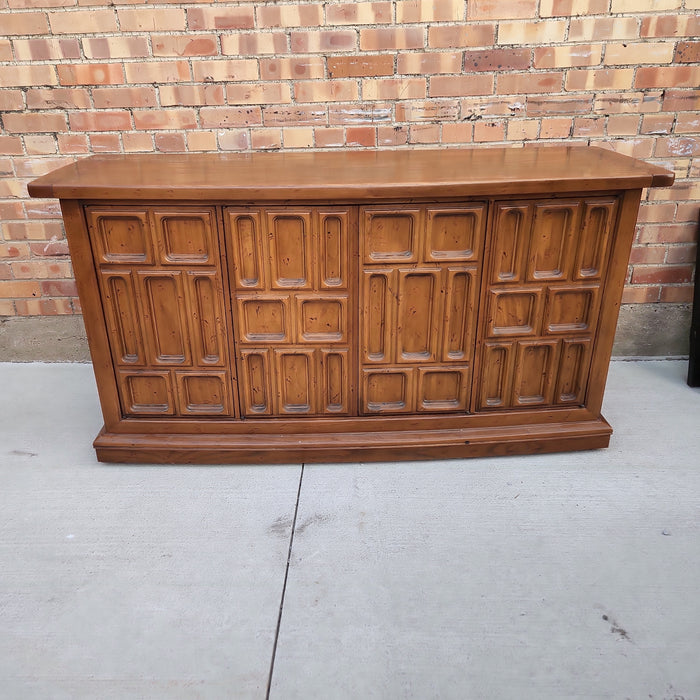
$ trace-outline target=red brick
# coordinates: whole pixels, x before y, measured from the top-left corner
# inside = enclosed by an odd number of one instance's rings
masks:
[[[643,264],[660,264],[665,261],[666,253],[666,246],[661,245],[649,246],[648,245],[642,246],[636,245],[632,248],[629,261],[632,265]]]
[[[681,36],[696,37],[700,32],[700,16],[696,15],[686,15],[675,14],[671,15],[654,15],[642,18],[640,37],[674,37]]]
[[[327,122],[327,110],[321,106],[299,106],[291,105],[289,106],[282,105],[278,106],[263,107],[263,122],[266,127],[277,126],[300,125],[325,125]],[[200,112],[204,112],[203,108]]]
[[[486,97],[469,97],[462,100],[461,103],[462,119],[467,118],[476,119],[484,117],[501,116],[507,116],[512,117],[524,114],[525,108],[525,100],[518,97],[497,97],[490,96]]]
[[[35,113],[8,113],[3,116],[3,122],[5,130],[9,133],[25,133],[65,131],[67,124],[65,114],[61,113],[37,112]]]
[[[682,41],[677,43],[673,60],[677,63],[696,63],[700,62],[700,41]]]
[[[224,89],[223,85],[212,85],[175,85],[161,86],[159,90],[161,105],[165,107],[170,106],[180,106],[225,105]]]
[[[392,23],[392,2],[362,2],[331,4],[326,6],[326,23],[329,25],[352,25]]]
[[[4,87],[12,87],[50,85],[56,85],[57,81],[55,69],[50,65],[39,64],[35,65],[0,65],[0,84]]]
[[[474,124],[474,135],[473,137],[475,142],[484,142],[503,141],[505,138],[505,122],[479,121]]]
[[[692,285],[688,284],[683,286],[665,286],[661,287],[661,294],[660,301],[667,303],[692,303],[694,295],[694,289]]]
[[[64,64],[57,67],[60,84],[65,86],[76,85],[89,85],[122,84],[124,81],[124,75],[122,65],[117,63],[109,63],[105,64]]]
[[[244,129],[229,129],[219,133],[219,148],[224,151],[240,151],[249,149],[250,145],[250,136],[248,130]]]
[[[113,9],[93,9],[67,12],[55,11],[48,14],[52,33],[59,34],[118,32],[116,17]]]
[[[534,48],[534,67],[538,69],[580,66],[588,66],[597,65],[600,63],[602,52],[602,45],[577,44],[572,46],[538,47]]]
[[[85,111],[71,114],[69,118],[70,128],[71,131],[119,131],[131,129],[131,122],[130,113],[124,109],[120,111],[105,111],[93,112]]]
[[[664,90],[663,97],[663,110],[669,112],[692,111],[696,111],[700,110],[700,93],[696,90],[669,90]]]
[[[490,46],[495,43],[495,24],[461,24],[459,25],[444,25],[430,26],[428,32],[428,44],[430,48],[452,48],[486,46]]]
[[[155,142],[156,150],[162,152],[182,152],[186,151],[186,147],[184,135],[185,134],[179,133],[164,132],[155,134]]]
[[[64,279],[72,276],[71,266],[69,261],[53,260],[37,260],[31,261],[15,262],[11,264],[12,271],[15,279]]]
[[[694,134],[700,132],[700,114],[681,113],[676,116],[675,133],[683,133]],[[671,118],[672,114],[667,116]]]
[[[322,53],[340,51],[348,51],[356,49],[357,35],[355,31],[345,30],[339,30],[329,31],[321,30],[323,31],[295,32],[291,32],[290,39],[291,51],[297,53]]]
[[[9,136],[0,134],[0,154],[5,155],[23,155],[23,145],[21,137],[17,136]]]
[[[448,144],[465,143],[469,143],[473,141],[473,127],[470,121],[466,123],[443,123],[442,128],[442,143]]]
[[[493,93],[493,77],[490,75],[467,75],[465,76],[436,76],[431,79],[430,86],[430,97],[444,97],[478,95],[487,95]]]
[[[540,128],[540,138],[545,139],[570,139],[573,126],[573,120],[569,117],[554,117],[552,118],[542,118]]]
[[[154,148],[153,135],[143,132],[126,132],[122,134],[123,151],[127,153],[134,152],[151,152]]]
[[[412,23],[442,22],[461,21],[465,19],[465,0],[440,0],[436,2],[432,0],[399,0],[396,4],[396,20],[397,24]],[[470,2],[482,3],[489,0],[470,0]]]
[[[660,286],[654,286],[652,287],[647,286],[643,287],[627,287],[623,290],[622,301],[623,304],[652,303],[659,301],[660,290]]]
[[[676,245],[668,247],[666,262],[671,264],[684,263],[690,263],[695,262],[697,245]]]
[[[339,56],[327,57],[327,64],[329,77],[334,78],[386,76],[394,74],[394,57],[388,54],[375,55]]]
[[[414,124],[410,126],[409,135],[409,142],[415,144],[434,144],[440,142],[441,133],[440,124]]]
[[[365,126],[359,127],[347,127],[346,132],[346,146],[373,147],[376,145],[376,128]]]
[[[591,15],[596,14],[604,14],[608,12],[609,0],[541,0],[539,14],[541,17],[554,16],[571,16],[587,14]]]
[[[200,112],[201,127],[206,128],[219,128],[238,127],[254,125],[261,125],[262,121],[260,107],[201,107]]]
[[[424,47],[424,31],[422,27],[393,27],[389,28],[364,29],[360,30],[360,49],[364,51],[375,51],[409,49],[419,49]]]
[[[5,61],[9,62],[14,59],[11,42],[7,39],[0,39],[0,61]]]
[[[154,35],[151,40],[154,56],[195,56],[218,55],[218,40],[216,35]]]
[[[362,82],[362,91],[363,99],[375,100],[394,99],[424,99],[426,96],[426,82],[425,78],[385,78],[383,79],[364,79]],[[441,78],[436,78],[433,80],[438,80]]]
[[[194,80],[198,82],[214,82],[245,81],[256,80],[258,77],[258,65],[256,60],[248,59],[241,59],[239,60],[210,60],[192,61],[192,65]],[[176,80],[172,82],[180,82]]]
[[[568,71],[566,82],[566,89],[570,91],[583,90],[627,90],[631,88],[634,75],[634,69],[623,68],[625,69],[605,69],[583,70],[572,70]]]
[[[673,126],[673,115],[667,114],[650,114],[643,116],[640,133],[645,134],[654,134],[665,135],[671,133]]]
[[[634,85],[637,88],[662,87],[697,87],[700,83],[700,68],[688,66],[670,66],[668,67],[641,67],[637,69],[636,77]]]
[[[387,123],[391,121],[392,112],[390,104],[371,101],[366,103],[342,104],[330,104],[328,108],[328,120],[331,125],[337,125],[344,124],[353,125]]]
[[[397,74],[403,74],[426,75],[444,73],[450,74],[461,73],[462,65],[462,54],[459,52],[433,52],[427,53],[417,52],[399,53],[397,64]]]
[[[567,20],[542,20],[540,21],[503,21],[499,23],[498,37],[497,44],[542,44],[563,42],[566,34]]]
[[[502,71],[525,70],[529,68],[531,63],[530,49],[486,49],[484,50],[472,50],[464,52],[464,68],[465,72],[486,71]]]
[[[693,265],[670,265],[658,266],[650,265],[646,266],[635,267],[632,274],[632,284],[677,284],[691,282],[693,270]]]
[[[242,56],[258,56],[264,54],[288,54],[287,35],[283,32],[242,32],[233,34],[225,34],[220,36],[221,44],[221,51],[223,55]]]
[[[157,105],[156,93],[155,88],[146,86],[134,88],[94,88],[92,93],[95,107],[99,109],[109,108],[154,107]]]
[[[358,99],[358,89],[357,82],[353,80],[337,80],[335,81],[313,81],[297,82],[294,86],[295,100],[297,103],[350,101]],[[276,100],[279,102],[287,102],[291,100]],[[266,100],[268,103],[272,100]]]
[[[40,39],[16,39],[13,41],[14,55],[18,61],[37,61],[71,59],[81,59],[80,44],[78,40],[73,38],[49,39]]]
[[[147,38],[143,36],[130,36],[128,37],[119,36],[115,37],[82,38],[83,50],[86,57],[90,59],[131,58],[140,58],[149,56],[150,53]]]
[[[314,130],[310,127],[286,127],[282,129],[282,142],[284,147],[289,149],[296,148],[310,148],[314,146]]]
[[[90,106],[90,97],[88,91],[82,88],[54,88],[50,89],[29,89],[26,94],[27,98],[27,107],[30,109],[52,109],[56,108],[79,109],[88,109]]]
[[[655,156],[660,158],[673,157],[693,157],[700,154],[700,137],[688,136],[690,137],[671,137],[658,140],[655,151]]]
[[[187,12],[188,30],[204,30],[213,29],[217,30],[240,29],[254,29],[255,23],[253,7],[223,7],[210,6],[206,7],[189,8]]]
[[[636,135],[639,130],[640,116],[637,114],[628,115],[624,114],[612,115],[608,116],[607,130],[607,134],[611,136]]]
[[[534,18],[537,14],[537,0],[519,0],[515,2],[509,2],[502,0],[470,0],[468,4],[468,19],[473,20],[504,19],[527,18]]]
[[[23,91],[19,90],[14,90],[6,89],[4,90],[0,90],[0,112],[17,111],[22,111],[24,107]]]
[[[431,100],[423,102],[398,102],[395,107],[396,121],[401,122],[420,122],[425,121],[446,123],[458,120],[460,107],[458,100]]]
[[[42,12],[22,12],[20,13],[4,13],[2,16],[2,31],[5,36],[36,35],[41,34],[47,34],[49,29],[46,14]]]
[[[538,93],[559,92],[562,88],[563,72],[541,72],[539,73],[525,73],[499,74],[497,78],[497,92],[500,94],[523,94]]]
[[[323,58],[316,56],[305,57],[260,59],[260,77],[264,80],[277,80],[304,79],[323,78],[325,74],[325,64]]]
[[[586,114],[591,112],[593,101],[593,96],[576,96],[557,95],[553,96],[528,96],[527,101],[527,116],[545,116],[553,114]]]
[[[572,42],[635,39],[639,37],[638,19],[634,17],[588,17],[584,18],[571,18],[568,40]]]
[[[121,146],[119,134],[115,133],[91,133],[89,136],[90,147],[93,152],[114,153],[121,152],[122,148]]]
[[[10,298],[33,297],[37,297],[41,295],[41,288],[40,283],[33,281],[16,281],[0,281],[0,298]]]
[[[0,259],[25,258],[29,256],[29,246],[21,243],[17,244],[0,243]]]
[[[116,10],[122,32],[144,32],[182,31],[186,29],[185,16],[184,10],[179,8],[131,8]]]
[[[339,147],[345,144],[344,128],[336,127],[331,127],[329,128],[320,128],[315,130],[315,143],[318,148],[326,148]]]
[[[539,134],[540,120],[536,119],[510,119],[507,125],[507,139],[515,141],[524,141],[537,139]]]
[[[57,138],[58,148],[61,153],[68,154],[85,154],[89,152],[88,139],[85,134],[58,133]]]
[[[41,282],[41,291],[43,296],[78,296],[75,280],[49,280]]]
[[[158,110],[150,109],[133,111],[134,123],[135,128],[144,130],[177,129],[193,129],[197,127],[197,123],[195,113],[193,109],[184,108],[182,109],[166,109]]]
[[[291,93],[289,85],[285,83],[256,83],[252,84],[229,84],[226,89],[227,103],[231,105],[238,104],[264,104],[287,103],[291,102]],[[310,101],[297,94],[296,95],[296,101]],[[323,83],[311,83],[314,85],[320,85]]]
[[[700,205],[696,202],[689,203],[679,203],[676,209],[676,222],[683,222],[692,221],[697,227],[697,222],[700,216]]]
[[[190,80],[190,64],[186,61],[159,61],[157,62],[141,62],[125,63],[125,69],[127,82],[134,84],[145,83],[176,83]]]
[[[19,219],[25,217],[25,211],[21,202],[13,201],[4,201],[0,200],[0,219]]]
[[[604,137],[605,118],[601,116],[598,117],[579,117],[574,119],[574,125],[572,134],[574,138],[579,137]]]
[[[652,204],[641,204],[638,215],[638,222],[643,224],[648,223],[653,223],[672,222],[674,217],[676,207],[674,204],[664,203],[656,203]]]
[[[251,129],[251,147],[255,150],[267,150],[271,149],[276,150],[281,148],[282,144],[280,131],[277,129]],[[320,145],[317,138],[317,147]]]
[[[305,27],[318,26],[323,24],[323,6],[319,4],[275,5],[260,5],[257,10],[258,27]]]

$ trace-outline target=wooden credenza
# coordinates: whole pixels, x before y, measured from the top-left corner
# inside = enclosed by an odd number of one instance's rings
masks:
[[[672,173],[601,148],[545,148],[353,152],[91,156],[45,176],[29,185],[31,196],[60,198],[106,425],[93,443],[102,461],[198,463],[394,460],[544,452],[607,447],[611,431],[600,410],[642,187],[671,185]]]

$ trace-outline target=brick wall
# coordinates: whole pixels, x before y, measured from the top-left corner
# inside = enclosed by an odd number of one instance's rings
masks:
[[[700,0],[413,0],[365,2],[280,2],[188,3],[129,0],[0,0],[0,316],[66,314],[80,312],[56,200],[28,200],[25,185],[34,177],[90,153],[294,149],[448,147],[494,144],[522,147],[534,142],[596,144],[673,168],[678,178],[674,188],[645,192],[624,300],[629,303],[690,302],[700,193],[700,29]]]

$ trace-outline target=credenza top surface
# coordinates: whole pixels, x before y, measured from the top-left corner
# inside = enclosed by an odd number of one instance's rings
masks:
[[[66,199],[199,200],[255,201],[374,200],[419,197],[458,197],[511,195],[640,188],[672,185],[674,174],[664,169],[602,148],[575,146],[533,146],[524,148],[494,148],[284,152],[97,155],[75,161],[32,182],[29,186],[30,196]]]

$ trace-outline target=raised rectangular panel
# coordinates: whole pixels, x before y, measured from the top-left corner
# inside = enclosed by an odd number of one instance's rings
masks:
[[[271,415],[273,411],[271,387],[270,359],[269,355],[270,351],[266,349],[240,349],[240,355],[239,386],[242,414],[246,416],[260,416]]]
[[[297,338],[299,342],[328,343],[347,342],[348,319],[347,314],[347,295],[337,296],[298,294],[296,298],[297,310]]]
[[[169,415],[175,414],[170,371],[135,373],[121,370],[118,374],[124,411],[126,415],[142,415],[146,416]]]
[[[476,260],[480,255],[485,219],[486,204],[481,203],[460,207],[426,207],[426,245],[425,260],[439,262]]]
[[[311,211],[268,211],[266,215],[270,270],[270,283],[272,288],[281,289],[313,289],[312,265],[313,241],[311,230]]]
[[[238,307],[238,330],[240,340],[248,343],[271,342],[277,343],[291,342],[291,329],[292,325],[291,312],[291,303],[289,295],[264,296],[258,295],[250,296],[238,295],[236,300]]]
[[[348,288],[349,226],[349,210],[330,211],[320,210],[318,214],[319,220],[318,240],[319,252],[319,288],[324,289],[344,289]]]
[[[414,397],[415,368],[374,368],[362,370],[362,404],[364,413],[405,413],[413,411]]]
[[[469,368],[463,367],[418,367],[418,378],[416,407],[419,412],[450,412],[467,410],[469,391]]]
[[[511,389],[513,380],[514,360],[514,351],[512,342],[501,343],[485,342],[483,347],[480,374],[478,406],[483,409],[508,408],[510,404]]]
[[[348,414],[350,409],[349,399],[350,389],[349,362],[349,354],[347,349],[332,350],[320,349],[321,383],[320,411],[327,414]]]
[[[216,245],[214,241],[214,213],[212,209],[202,210],[166,210],[157,209],[153,212],[161,262],[165,265],[217,265]]]
[[[362,226],[361,237],[364,251],[363,256],[364,262],[368,264],[377,263],[382,264],[391,262],[398,263],[418,262],[418,252],[420,248],[420,209],[388,208],[362,208]]]
[[[132,365],[143,365],[145,360],[143,336],[139,321],[138,305],[136,299],[132,272],[121,270],[103,269],[100,273],[100,277],[103,301],[112,353],[117,364]]]
[[[243,211],[226,209],[226,217],[230,246],[233,256],[233,263],[232,268],[234,285],[238,289],[251,289],[261,290],[265,288],[263,248],[262,240],[263,234],[261,224],[261,218],[259,210],[247,210]]]
[[[441,294],[439,290],[440,270],[411,269],[398,271],[399,289],[397,303],[397,321],[396,326],[397,362],[432,362],[436,360],[439,337],[439,307]]]
[[[179,410],[179,415],[231,416],[232,412],[227,374],[223,372],[209,372],[205,373],[189,372],[175,372]]]
[[[594,332],[599,306],[598,300],[599,285],[572,285],[566,286],[553,286],[548,289],[547,302],[545,314],[544,330],[546,334],[590,334]]]
[[[297,348],[275,350],[275,361],[276,407],[275,414],[280,415],[311,415],[316,413],[316,390],[317,380],[313,350]]]
[[[383,269],[365,270],[363,278],[362,321],[361,353],[364,362],[379,363],[391,362],[393,358],[393,333],[394,285],[395,271]]]
[[[548,405],[552,403],[552,394],[556,376],[555,363],[557,359],[558,341],[554,340],[548,341],[536,340],[531,341],[517,341],[516,346],[516,355],[513,388],[513,406],[523,406]]]
[[[488,304],[487,331],[488,337],[537,335],[539,331],[539,325],[541,321],[542,289],[524,288],[490,289]]]
[[[99,262],[111,264],[131,264],[146,265],[153,264],[153,245],[147,210],[134,210],[102,209],[94,207],[87,207],[86,211],[90,231],[97,258]]]
[[[184,365],[190,363],[189,336],[186,319],[186,302],[182,279],[183,273],[178,271],[156,271],[142,272],[137,272],[142,300],[144,320],[152,364]]]
[[[568,278],[571,268],[571,243],[578,221],[579,203],[548,202],[535,204],[528,265],[527,276],[528,281],[563,280]]]
[[[476,318],[475,307],[475,299],[478,286],[476,266],[460,267],[448,267],[445,273],[445,307],[442,319],[443,326],[442,361],[454,361],[470,359]]]
[[[591,339],[563,339],[556,386],[555,403],[560,404],[568,404],[583,405],[585,400],[585,394],[590,363],[591,347]]]
[[[574,271],[574,279],[581,280],[602,280],[606,264],[608,246],[615,223],[617,198],[596,198],[583,201],[582,221],[578,236],[578,243]]]
[[[226,360],[226,327],[221,302],[223,292],[218,273],[205,271],[188,271],[185,275],[185,279],[189,300],[192,346],[194,364],[205,365],[223,365]]]
[[[502,283],[522,283],[525,278],[525,269],[528,251],[532,221],[532,206],[524,203],[498,203],[496,206],[491,258],[492,262],[491,282],[495,284]]]

